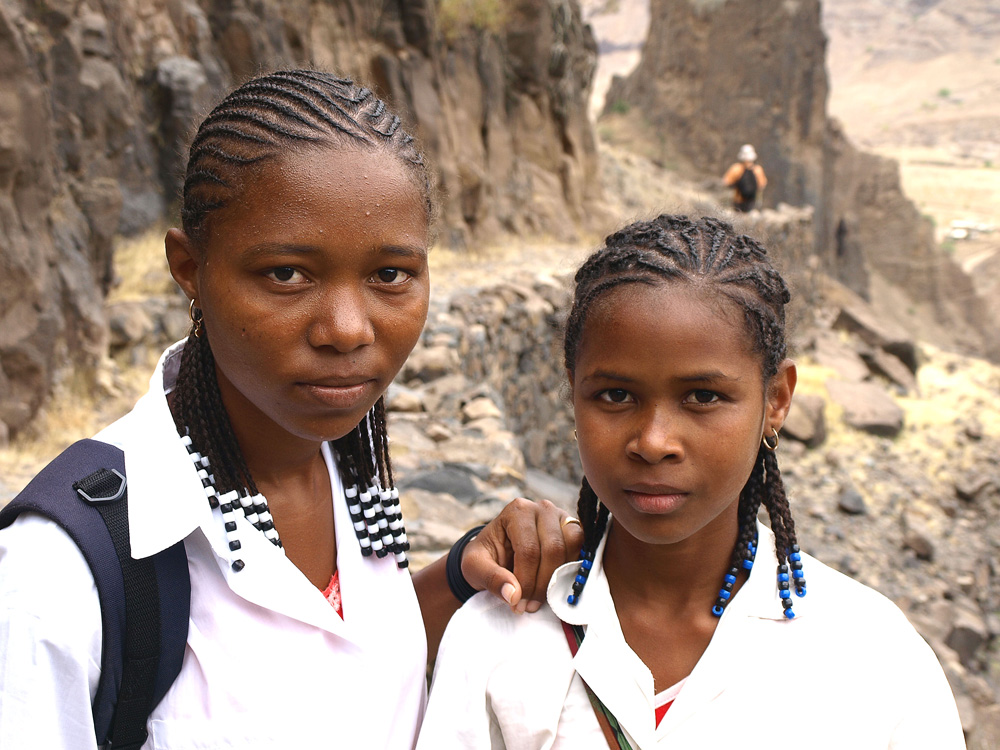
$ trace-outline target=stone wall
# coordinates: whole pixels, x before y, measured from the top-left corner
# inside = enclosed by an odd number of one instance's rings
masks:
[[[424,146],[439,178],[444,244],[459,247],[510,232],[539,232],[566,239],[600,213],[596,150],[586,108],[596,56],[596,44],[571,0],[523,0],[500,4],[504,12],[490,25],[456,22],[443,34],[433,0],[399,0],[376,4],[361,0],[133,0],[87,4],[73,0],[13,0],[0,6],[0,299],[0,432],[22,428],[34,414],[59,371],[91,372],[107,349],[108,332],[101,301],[114,281],[111,261],[115,236],[132,234],[171,216],[184,170],[186,144],[193,126],[228,88],[260,69],[313,64],[367,80],[389,99]]]

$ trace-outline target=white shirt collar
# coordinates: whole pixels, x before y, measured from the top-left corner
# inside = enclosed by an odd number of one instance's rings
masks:
[[[179,368],[183,342],[178,342],[169,348],[161,357],[151,378],[148,392],[140,398],[131,412],[97,434],[95,438],[121,447],[124,452],[129,495],[129,526],[132,555],[136,558],[148,557],[183,539],[204,523],[211,521],[211,512],[204,489],[185,448],[181,443],[165,396],[172,388]]]

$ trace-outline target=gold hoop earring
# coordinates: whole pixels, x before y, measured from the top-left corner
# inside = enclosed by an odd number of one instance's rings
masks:
[[[203,317],[199,308],[196,307],[196,303],[194,299],[191,298],[189,308],[189,315],[192,325],[192,333],[196,338],[200,338],[203,327]]]
[[[772,427],[771,429],[774,437],[774,441],[773,445],[769,443],[766,435],[762,436],[762,442],[765,448],[770,451],[774,451],[777,449],[779,442],[779,437],[778,433],[776,429]]]
[[[574,429],[573,433],[575,442],[576,441],[578,441],[578,434],[576,429]]]

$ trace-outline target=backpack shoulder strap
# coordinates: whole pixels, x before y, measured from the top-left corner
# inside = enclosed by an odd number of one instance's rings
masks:
[[[101,674],[93,706],[97,744],[117,748],[139,748],[146,741],[146,721],[180,671],[187,637],[190,601],[190,583],[183,541],[149,558],[134,560],[130,555],[124,454],[120,449],[100,441],[82,440],[69,447],[42,471],[0,513],[0,529],[10,525],[22,512],[34,512],[46,516],[66,531],[80,549],[91,570],[98,592],[102,616]]]

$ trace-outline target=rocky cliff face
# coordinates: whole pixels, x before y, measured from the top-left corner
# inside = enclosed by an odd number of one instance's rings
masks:
[[[870,298],[873,273],[903,291],[912,306],[923,306],[937,323],[958,330],[958,344],[966,350],[1000,357],[1000,342],[983,302],[962,270],[936,248],[931,227],[901,191],[896,163],[855,149],[827,114],[828,85],[825,67],[826,40],[821,27],[820,0],[762,0],[756,3],[737,3],[724,0],[650,0],[650,31],[639,66],[627,77],[614,80],[606,98],[605,117],[644,117],[649,146],[662,162],[688,175],[722,174],[744,141],[754,144],[769,178],[763,205],[806,204],[815,206],[816,252],[826,269],[856,292]]]
[[[375,4],[357,0],[131,0],[90,6],[70,0],[14,0],[0,6],[0,368],[0,431],[17,430],[32,417],[62,363],[88,371],[106,350],[107,326],[100,304],[113,281],[113,238],[141,230],[168,215],[184,170],[185,145],[193,124],[226,89],[259,69],[314,64],[367,80],[392,102],[422,142],[439,174],[445,243],[455,246],[503,232],[537,231],[566,238],[599,212],[596,151],[586,107],[597,50],[575,2],[556,0],[493,3],[495,16],[438,19],[435,0],[404,0]]]

